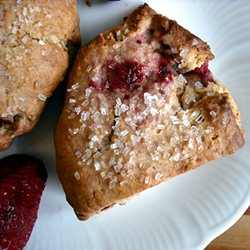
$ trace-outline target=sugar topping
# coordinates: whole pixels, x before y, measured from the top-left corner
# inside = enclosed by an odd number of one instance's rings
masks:
[[[116,188],[121,189],[129,185],[131,181],[137,181],[142,185],[153,185],[167,177],[165,167],[167,163],[170,171],[179,171],[187,165],[191,157],[195,157],[193,151],[200,151],[203,147],[204,136],[213,132],[213,127],[207,127],[208,120],[203,110],[196,105],[199,101],[202,93],[207,93],[203,82],[197,81],[189,84],[185,75],[174,73],[169,65],[170,59],[164,59],[157,64],[160,68],[160,75],[165,81],[159,81],[159,71],[155,70],[156,77],[151,77],[147,64],[135,61],[123,62],[118,54],[114,56],[117,60],[108,63],[107,68],[102,68],[99,73],[94,64],[86,65],[82,68],[90,78],[90,87],[84,87],[78,83],[68,86],[68,119],[74,119],[74,127],[67,130],[70,137],[78,142],[76,148],[73,148],[75,156],[80,164],[79,168],[86,167],[98,172],[99,180],[111,190]],[[186,58],[189,51],[185,48],[171,48],[173,53],[178,53],[183,59],[179,59],[178,68],[186,67]],[[120,46],[120,39],[119,42],[114,44],[112,51],[115,52]],[[183,95],[183,101],[181,95],[187,88],[191,89],[189,95]],[[117,31],[116,37],[122,36],[121,31]],[[104,90],[96,87],[104,85]],[[103,80],[103,71],[107,77]],[[164,79],[169,77],[174,79]],[[193,104],[195,108],[191,108]]]
[[[212,118],[216,118],[217,114],[216,112],[212,110],[212,111],[209,112]]]
[[[161,181],[159,180],[163,177],[163,173],[159,172],[157,172],[155,176],[155,180],[157,181]]]
[[[94,164],[96,172],[97,170],[98,172],[101,168],[101,166],[99,162],[95,162]]]
[[[39,92],[38,97],[39,99],[44,102],[48,99],[47,98],[44,94],[40,93]]]
[[[150,176],[146,176],[144,180],[144,183],[148,185],[148,183],[149,185],[151,180]]]
[[[46,43],[42,40],[39,40],[38,43],[42,46],[46,45],[44,44]]]
[[[179,74],[177,78],[177,79],[179,82],[179,83],[183,84],[183,85],[187,83],[187,81],[183,75],[181,74]]]
[[[29,40],[28,36],[24,36],[21,40],[25,45]]]
[[[79,181],[81,177],[78,171],[77,170],[74,174],[75,179],[78,181]]]
[[[88,65],[86,69],[86,72],[89,73],[92,69],[92,65]]]
[[[84,150],[77,148],[75,152],[75,157],[81,160],[84,165],[89,166],[93,164],[95,171],[100,171],[100,176],[103,180],[107,181],[110,189],[114,189],[119,181],[120,187],[126,186],[129,179],[136,178],[137,171],[142,171],[143,174],[138,177],[141,183],[148,185],[153,181],[159,182],[163,176],[160,166],[166,161],[172,162],[175,169],[180,169],[183,165],[179,163],[181,159],[189,159],[194,149],[200,150],[202,147],[202,132],[197,126],[205,121],[205,117],[197,110],[192,112],[182,110],[173,98],[169,96],[169,87],[159,88],[159,92],[144,91],[140,89],[137,90],[138,94],[133,96],[128,100],[123,99],[120,94],[112,100],[110,96],[106,98],[105,94],[96,92],[91,87],[85,89],[81,106],[79,106],[79,102],[74,94],[74,89],[78,89],[80,85],[76,84],[71,86],[68,90],[73,97],[69,97],[70,110],[74,112],[80,123],[81,127],[69,129],[69,136],[75,136],[86,128],[84,124],[88,121],[90,133],[89,137],[89,142]],[[164,140],[154,139],[153,134],[154,129],[158,133],[165,133],[168,129],[170,125],[175,130],[168,135],[170,136],[168,144],[164,146]],[[113,132],[111,134],[109,125],[103,125],[108,123],[112,109],[115,116],[112,128]],[[104,139],[107,135],[112,136],[110,146],[104,144]],[[183,75],[179,75],[177,80],[182,84],[185,84],[186,80]],[[138,129],[138,124],[147,121],[148,124],[146,128]],[[181,142],[186,144],[186,150],[178,149]],[[137,158],[139,159],[146,156],[144,162],[137,163]],[[211,127],[203,131],[207,133],[213,132]],[[187,133],[180,137],[179,132]],[[169,120],[164,119],[168,113]],[[194,122],[198,125],[190,125]],[[107,152],[113,156],[109,157]],[[109,104],[113,102],[113,107]],[[145,152],[149,152],[145,156]]]
[[[205,117],[201,114],[199,114],[195,120],[197,123],[200,123],[204,121]]]
[[[5,27],[9,32],[1,30],[1,40],[2,44],[10,48],[3,52],[3,57],[8,64],[8,68],[18,68],[23,66],[23,60],[33,49],[32,43],[30,46],[30,42],[36,43],[39,45],[43,46],[44,50],[39,49],[42,56],[46,56],[46,46],[45,46],[47,37],[40,36],[41,31],[37,29],[39,29],[43,26],[46,31],[53,21],[47,21],[40,17],[45,16],[46,20],[53,16],[53,10],[48,6],[41,4],[40,3],[41,7],[33,1],[26,4],[21,4],[25,1],[20,0],[16,0],[16,4],[9,5],[10,10],[6,10],[6,16],[9,12],[13,14],[13,18],[9,19],[6,23],[6,26],[9,22],[9,27]],[[45,102],[47,98],[43,93],[38,93],[38,99]],[[8,75],[10,71],[6,70],[5,75],[7,75],[9,81],[15,81],[14,76]],[[24,74],[21,71],[19,78],[21,81],[26,79]],[[28,71],[35,71],[36,69],[32,65],[27,68]],[[3,14],[0,9],[0,17],[2,13]],[[19,95],[22,94],[20,91]],[[33,79],[34,81],[37,79]]]
[[[71,103],[76,103],[76,100],[72,98],[69,99],[69,103],[73,104]]]
[[[68,132],[69,134],[73,136],[74,135],[75,135],[79,132],[79,128],[72,128],[74,129],[70,128],[69,127]]]
[[[199,43],[197,39],[195,37],[192,41],[192,46],[197,46]]]
[[[171,53],[173,54],[177,54],[178,53],[178,49],[174,47],[171,48]]]
[[[188,53],[187,49],[182,49],[180,52],[180,56],[184,58],[186,58]]]
[[[194,86],[195,88],[200,89],[204,88],[203,84],[199,81],[196,81],[194,84]]]

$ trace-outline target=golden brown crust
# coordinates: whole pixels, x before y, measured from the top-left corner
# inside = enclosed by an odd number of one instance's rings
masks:
[[[188,170],[199,166],[204,163],[232,153],[241,147],[244,143],[241,129],[238,125],[231,104],[232,98],[217,80],[210,80],[202,84],[198,74],[194,71],[181,75],[199,66],[212,57],[209,47],[199,39],[173,22],[157,14],[146,5],[140,7],[121,25],[100,35],[79,51],[78,55],[70,75],[67,95],[63,111],[59,119],[55,134],[57,161],[57,170],[65,191],[67,199],[74,209],[79,219],[84,220],[110,206]],[[128,71],[133,81],[140,81],[139,85],[135,88],[123,90],[112,89],[110,74],[115,74],[119,67],[127,67],[127,65],[136,65],[140,72],[135,74],[132,69]],[[170,61],[171,69],[162,64]],[[170,22],[170,32],[167,30]],[[175,44],[173,36],[177,37]],[[140,76],[141,71],[145,77]],[[164,80],[160,81],[163,74]],[[125,71],[120,70],[121,75]],[[173,53],[168,52],[174,49]],[[162,26],[164,31],[162,36]]]
[[[67,44],[71,41],[76,44],[80,42],[79,25],[79,20],[75,1],[62,1],[58,0],[52,1],[20,1],[20,5],[17,1],[0,1],[0,106],[0,150],[7,149],[14,138],[32,129],[37,122],[45,105],[46,100],[52,93],[64,76],[69,64],[69,58]],[[63,14],[67,11],[67,15]]]
[[[141,40],[141,42],[148,42],[147,39],[151,39],[152,36],[158,42],[160,39],[163,45],[171,47],[174,57],[181,72],[184,73],[202,65],[206,61],[211,60],[215,57],[210,50],[209,45],[205,42],[179,25],[176,21],[171,20],[157,13],[146,4],[144,4],[136,9],[123,23],[114,28],[102,33],[81,49],[81,53],[86,54],[87,58],[85,60],[88,67],[88,60],[95,61],[106,59],[108,52],[112,53],[116,48],[114,44],[117,44],[117,48],[123,49],[119,47],[128,40]],[[127,53],[124,50],[124,55]]]

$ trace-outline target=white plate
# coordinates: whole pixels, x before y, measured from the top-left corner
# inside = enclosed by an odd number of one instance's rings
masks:
[[[232,156],[212,162],[201,168],[190,172],[142,193],[122,207],[118,206],[91,219],[86,222],[81,222],[77,220],[71,208],[65,200],[64,194],[55,172],[55,159],[53,141],[53,131],[63,99],[63,87],[61,86],[49,101],[46,109],[36,129],[32,132],[17,139],[10,149],[4,153],[0,153],[0,157],[13,153],[28,153],[39,157],[45,162],[49,175],[47,186],[43,195],[39,211],[39,216],[30,239],[25,249],[40,250],[75,250],[82,249],[121,250],[140,249],[144,250],[175,249],[202,249],[212,240],[232,225],[239,218],[250,203],[250,99],[250,67],[249,59],[250,55],[250,1],[206,1],[148,0],[148,4],[161,13],[176,20],[185,27],[205,40],[210,44],[216,58],[211,64],[211,68],[217,77],[228,87],[238,104],[241,111],[246,141],[244,148]],[[128,0],[119,2],[93,1],[93,6],[89,8],[79,3],[83,41],[86,42],[100,32],[121,21],[124,17],[143,1]]]

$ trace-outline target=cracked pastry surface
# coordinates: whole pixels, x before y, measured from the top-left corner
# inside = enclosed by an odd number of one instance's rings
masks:
[[[79,219],[86,220],[91,216],[144,190],[214,159],[233,153],[244,144],[243,134],[241,129],[239,112],[231,96],[222,84],[214,78],[208,67],[208,62],[213,56],[208,45],[200,39],[181,27],[176,23],[156,13],[145,4],[137,9],[119,26],[101,34],[80,50],[70,75],[65,104],[56,129],[55,138],[57,158],[57,170],[65,191],[67,199],[74,209]]]
[[[9,1],[0,1],[0,150],[4,150],[8,148],[10,144],[15,137],[31,130],[36,124],[45,105],[46,99],[51,96],[53,91],[63,78],[68,67],[69,63],[69,53],[68,48],[71,43],[76,45],[80,42],[79,25],[79,19],[76,7],[76,3],[74,0],[64,1],[59,0],[51,1],[16,1],[13,0]],[[67,15],[63,14],[67,10]]]

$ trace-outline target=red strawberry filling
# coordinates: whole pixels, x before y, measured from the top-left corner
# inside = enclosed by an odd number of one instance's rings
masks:
[[[89,85],[90,86],[96,90],[98,92],[103,92],[105,88],[104,86],[99,86],[98,83],[92,80],[90,80]]]
[[[162,58],[159,65],[159,70],[158,74],[159,80],[160,83],[164,83],[168,84],[172,82],[173,81],[173,77],[169,66],[170,66],[170,60],[167,56],[166,58]]]
[[[145,74],[145,70],[150,70],[146,68],[146,66],[139,63],[131,60],[132,61],[126,61],[122,63],[113,62],[108,65],[107,70],[107,80],[103,84],[99,84],[99,83],[92,80],[91,79],[89,85],[99,92],[103,92],[106,89],[125,91],[133,91],[145,82],[146,78]],[[157,72],[153,71],[151,73],[155,82],[163,83],[168,84],[173,82],[173,78],[171,68],[172,63],[170,58],[166,55],[161,57],[161,58],[158,64],[158,68]]]
[[[147,81],[151,83],[155,82],[169,84],[173,82],[173,75],[176,75],[178,71],[177,66],[175,62],[172,57],[171,47],[165,44],[161,44],[161,48],[157,51],[160,55],[160,59],[155,62],[155,65],[158,65],[158,70],[157,67],[153,69],[146,64],[143,64],[133,60],[128,60],[122,63],[120,63],[113,61],[108,63],[107,70],[107,78],[102,82],[95,81],[92,79],[89,84],[91,86],[98,92],[102,92],[108,89],[113,90],[128,91],[132,91],[142,85]],[[199,76],[203,85],[207,86],[208,82],[215,82],[212,74],[208,67],[208,61],[206,61],[200,68],[196,68],[190,72],[194,73]],[[140,44],[141,39],[137,38],[135,42]],[[0,122],[0,128],[1,126],[1,120]],[[147,72],[145,76],[146,70]]]
[[[115,89],[127,90],[131,90],[137,87],[143,81],[144,77],[144,75],[142,71],[143,67],[142,65],[134,61],[127,61],[123,63],[111,63],[108,67],[108,81],[110,88]]]
[[[195,68],[192,72],[197,74],[200,78],[204,86],[208,86],[207,85],[209,81],[211,82],[214,82],[214,79],[212,74],[208,67],[208,61],[207,61],[199,68]]]

